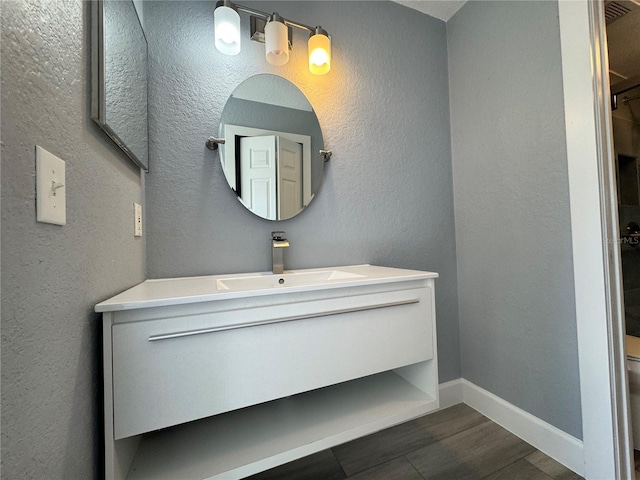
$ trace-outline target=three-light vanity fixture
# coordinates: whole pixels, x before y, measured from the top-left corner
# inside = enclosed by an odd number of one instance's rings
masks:
[[[270,14],[234,3],[229,0],[222,0],[217,2],[214,14],[215,44],[216,49],[225,55],[235,55],[239,53],[241,48],[240,21],[239,10],[251,14],[251,39],[265,43],[266,58],[269,63],[275,65],[285,65],[289,59],[289,51],[292,45],[291,26],[311,32],[308,42],[309,58],[309,69],[312,74],[323,75],[329,72],[331,59],[331,40],[327,32],[319,26],[313,27],[284,18],[277,13]]]

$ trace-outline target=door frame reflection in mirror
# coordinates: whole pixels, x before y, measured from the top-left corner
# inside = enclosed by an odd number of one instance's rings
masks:
[[[312,159],[311,146],[311,137],[308,135],[294,134],[294,133],[248,127],[238,125],[226,124],[223,131],[225,140],[224,149],[224,155],[220,155],[220,160],[224,174],[229,185],[237,194],[236,175],[236,159],[239,154],[236,147],[236,138],[242,137],[271,135],[280,136],[302,145],[302,170],[303,182],[302,209],[306,208],[313,199],[315,194],[311,190],[311,163]],[[241,202],[251,211],[248,205],[243,202],[240,196],[238,196]],[[285,220],[280,218],[267,218],[271,220]]]

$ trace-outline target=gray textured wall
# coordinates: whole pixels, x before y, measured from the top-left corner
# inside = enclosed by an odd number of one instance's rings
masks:
[[[581,422],[567,166],[566,155],[558,14],[556,2],[468,2],[448,23],[453,168],[459,291],[462,370],[463,377],[572,435],[581,439]]]
[[[2,477],[8,479],[88,479],[101,477],[102,437],[99,365],[100,323],[92,311],[94,304],[144,279],[144,242],[133,238],[132,202],[141,202],[143,188],[139,171],[90,119],[88,4],[78,1],[52,2],[25,0],[17,2],[1,2],[2,160],[2,279],[2,402],[1,409],[2,455]],[[35,222],[35,148],[37,144],[66,160],[67,226],[57,226]]]
[[[446,30],[443,22],[390,2],[260,2],[256,8],[279,13],[309,24],[321,24],[333,37],[332,71],[324,77],[309,74],[305,32],[294,31],[294,50],[286,67],[272,67],[264,60],[264,46],[243,38],[242,53],[233,57],[221,55],[213,46],[212,2],[151,2],[145,5],[145,26],[150,50],[150,101],[151,171],[147,178],[148,276],[159,277],[265,271],[271,268],[270,231],[284,229],[291,244],[286,254],[287,269],[365,263],[437,271],[441,276],[437,282],[438,340],[441,382],[460,377],[458,335],[455,250],[450,149]],[[238,84],[252,74],[275,73],[291,80],[306,94],[319,117],[326,145],[334,154],[326,169],[324,183],[309,209],[289,221],[272,222],[255,217],[239,203],[227,185],[216,154],[204,148],[205,139],[218,131],[220,115],[227,99]],[[248,28],[248,19],[243,15],[242,28]]]

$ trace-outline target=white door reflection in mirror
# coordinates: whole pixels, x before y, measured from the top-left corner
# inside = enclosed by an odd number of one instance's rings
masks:
[[[240,187],[239,191],[240,197],[245,206],[254,213],[264,218],[274,220],[278,219],[289,218],[297,214],[302,208],[303,189],[302,174],[302,145],[286,138],[275,135],[240,137],[240,166],[239,179]]]
[[[312,182],[312,173],[313,169],[311,149],[312,137],[305,135],[227,124],[224,129],[225,145],[225,155],[221,157],[222,168],[228,183],[248,210],[261,217],[270,220],[286,220],[300,213],[311,201],[314,197]],[[267,146],[271,151],[274,172],[269,186],[266,182],[266,172],[259,173],[259,170],[268,168],[264,164],[267,160]],[[257,165],[251,167],[251,160]],[[261,196],[259,201],[255,195]],[[248,155],[254,156],[253,161]]]
[[[276,136],[244,137],[240,139],[240,167],[241,200],[254,213],[264,218],[271,219],[276,219],[276,160],[277,156],[276,145]]]
[[[302,145],[282,137],[276,136],[277,150],[277,170],[278,210],[278,219],[290,218],[294,216],[302,210]]]

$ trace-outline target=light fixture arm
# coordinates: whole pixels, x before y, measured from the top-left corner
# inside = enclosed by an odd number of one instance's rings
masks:
[[[269,19],[272,15],[272,14],[258,10],[233,2],[229,0],[221,0],[217,2],[216,7],[221,6],[226,6],[234,9],[238,11],[242,11],[250,14],[258,16],[265,19]],[[286,25],[294,27],[311,32],[315,32],[316,27],[312,27],[305,24],[281,17],[281,21]]]
[[[299,29],[306,30],[310,32],[314,32],[314,28],[307,25],[290,20],[289,19],[283,18],[285,24]]]

